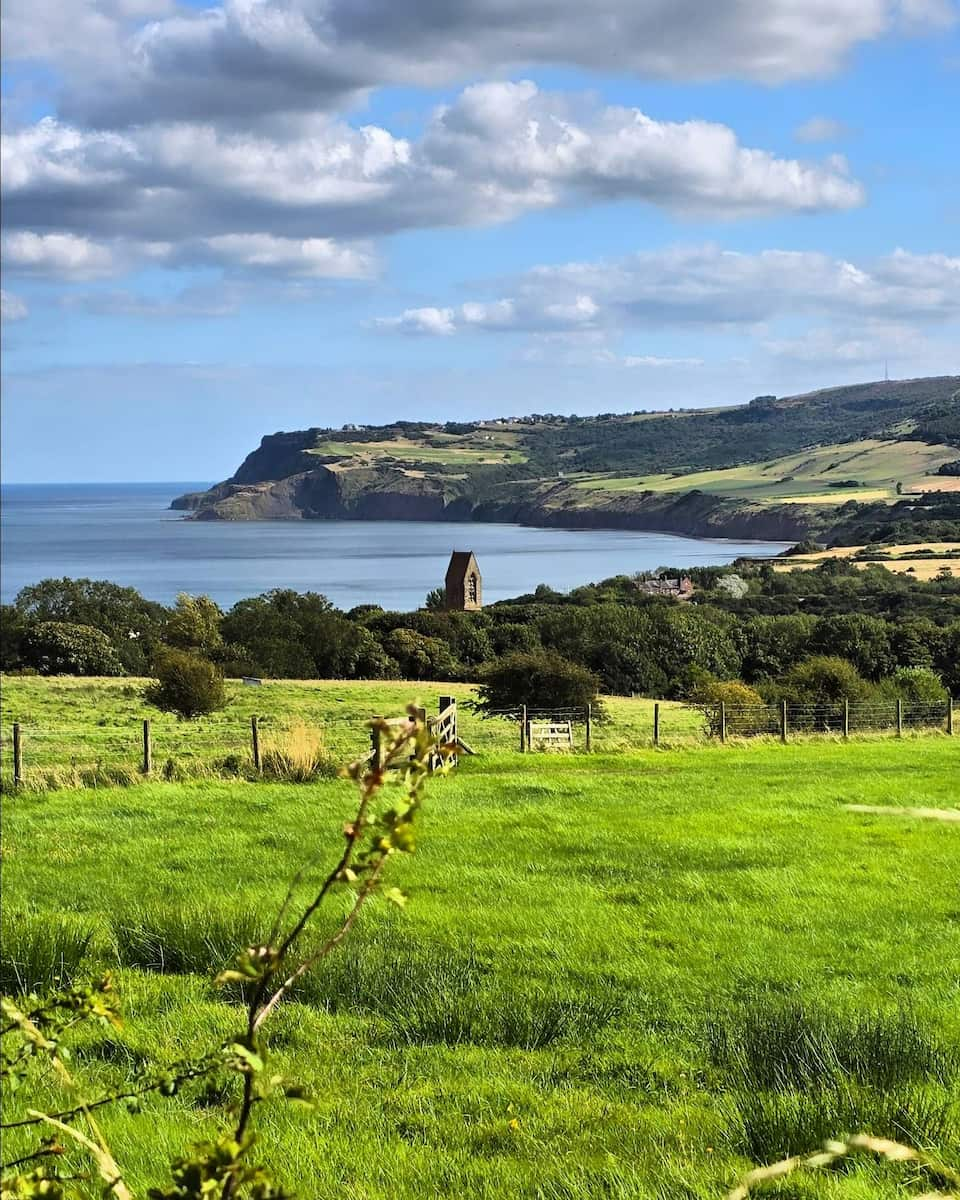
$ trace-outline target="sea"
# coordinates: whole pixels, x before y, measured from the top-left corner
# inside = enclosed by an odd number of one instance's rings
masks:
[[[194,522],[168,507],[173,497],[210,486],[206,481],[160,483],[12,484],[2,486],[2,601],[10,603],[22,587],[50,577],[84,577],[132,586],[149,598],[169,604],[179,592],[209,595],[223,607],[274,588],[321,592],[342,610],[369,603],[404,612],[421,606],[428,591],[442,583],[451,550],[473,550],[482,569],[484,602],[519,596],[545,584],[561,591],[616,575],[667,567],[679,569],[728,563],[741,556],[765,557],[779,554],[789,543],[704,539],[652,532],[544,529],[510,524],[330,521]]]

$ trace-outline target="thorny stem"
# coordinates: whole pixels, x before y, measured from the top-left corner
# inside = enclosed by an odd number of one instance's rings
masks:
[[[139,1097],[161,1089],[166,1081],[155,1081],[140,1088],[103,1097],[97,1100],[78,1105],[71,1109],[47,1115],[58,1120],[66,1120],[77,1115],[114,1103]],[[216,1069],[219,1064],[212,1064],[203,1068],[193,1068],[175,1077],[177,1083],[185,1082],[205,1075]],[[29,1118],[11,1122],[0,1123],[0,1129],[5,1130],[42,1123],[43,1118],[37,1115]]]
[[[255,1031],[259,1028],[290,988],[319,961],[332,951],[345,937],[352,927],[364,902],[373,891],[388,856],[384,854],[374,865],[350,912],[344,920],[339,930],[314,954],[305,960],[282,984],[260,1011],[254,1023]]]
[[[345,844],[340,859],[324,880],[317,893],[280,944],[272,967],[258,980],[247,1009],[246,1043],[253,1050],[258,1030],[286,993],[306,972],[339,944],[353,925],[364,902],[373,889],[387,856],[387,851],[374,863],[369,876],[339,930],[317,952],[302,963],[266,1001],[266,995],[271,982],[283,964],[287,954],[336,883],[341,881],[352,860],[357,844],[364,834],[368,809],[374,796],[384,784],[388,767],[416,731],[416,720],[410,719],[402,726],[389,746],[382,762],[378,763],[363,777],[361,797],[354,819],[344,826]],[[252,1070],[244,1073],[243,1094],[234,1135],[235,1141],[241,1144],[246,1134],[255,1101],[255,1083]],[[236,1187],[236,1174],[230,1173],[224,1182],[220,1200],[231,1200]],[[290,901],[293,889],[302,874],[302,870],[291,885],[274,925],[275,930]]]

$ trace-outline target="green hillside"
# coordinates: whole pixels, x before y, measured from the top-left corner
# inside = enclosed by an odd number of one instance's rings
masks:
[[[955,488],[949,465],[960,460],[960,376],[855,385],[785,398],[760,395],[745,405],[582,417],[537,414],[442,424],[404,421],[381,427],[318,428],[266,436],[230,479],[205,493],[182,497],[173,504],[206,519],[247,519],[287,517],[432,520],[447,519],[671,529],[691,533],[789,538],[830,528],[832,513],[849,500],[868,505],[893,501],[900,490],[949,492]],[[675,505],[674,500],[697,492],[717,501]]]

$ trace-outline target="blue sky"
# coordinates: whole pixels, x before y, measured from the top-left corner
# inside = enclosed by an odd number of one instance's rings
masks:
[[[265,432],[315,425],[550,412],[596,412],[733,402],[865,379],[960,372],[960,37],[954,0],[767,0],[762,9],[744,0],[599,0],[588,10],[573,0],[448,0],[233,0],[220,8],[152,0],[8,0],[4,7],[3,467],[5,480],[215,479],[226,476]]]

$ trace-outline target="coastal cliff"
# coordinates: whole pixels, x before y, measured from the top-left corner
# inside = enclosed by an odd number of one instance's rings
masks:
[[[907,496],[945,493],[960,442],[960,377],[937,378],[854,385],[791,397],[758,396],[746,404],[721,408],[611,414],[588,418],[541,415],[442,424],[402,420],[383,427],[347,425],[340,429],[317,428],[266,435],[230,478],[207,491],[179,496],[170,506],[200,521],[305,520],[489,521],[553,527],[654,530],[698,536],[787,541],[828,534],[857,511],[907,503]]]

